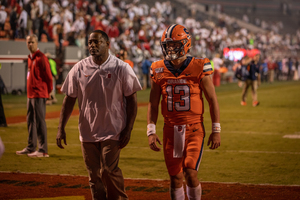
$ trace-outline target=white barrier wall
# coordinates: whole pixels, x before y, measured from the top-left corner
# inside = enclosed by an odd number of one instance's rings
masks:
[[[2,78],[8,92],[10,93],[14,90],[20,90],[24,93],[26,90],[26,76],[27,72],[26,65],[24,61],[28,58],[29,51],[27,48],[25,41],[0,41],[0,62],[1,64],[0,75]],[[79,56],[78,51],[82,51],[78,47],[74,46],[72,47],[66,47],[65,59],[65,63],[71,68],[74,64],[80,60]],[[55,44],[52,42],[42,43],[41,41],[38,45],[39,49],[44,53],[49,52],[53,55],[55,55]]]

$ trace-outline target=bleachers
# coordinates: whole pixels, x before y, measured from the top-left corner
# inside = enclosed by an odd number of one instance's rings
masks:
[[[9,21],[9,16],[7,16],[4,26],[4,30],[0,30],[0,38],[1,40],[5,40],[9,39],[10,31],[11,29]]]
[[[209,9],[214,9],[216,4],[222,5],[222,11],[226,14],[234,17],[238,19],[242,19],[242,18],[245,13],[248,17],[250,22],[254,24],[256,17],[269,23],[275,22],[282,21],[283,24],[285,28],[279,31],[283,34],[290,33],[294,34],[299,27],[300,20],[300,1],[288,0],[283,1],[279,0],[263,0],[265,1],[257,0],[251,0],[253,1],[245,0],[228,0],[224,1],[220,0],[211,1],[197,0],[192,1],[198,3],[209,6]],[[283,2],[288,6],[285,12],[283,6]],[[176,0],[183,2],[190,1],[188,0]]]

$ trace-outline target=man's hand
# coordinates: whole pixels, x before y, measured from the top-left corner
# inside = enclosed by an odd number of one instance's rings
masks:
[[[121,149],[125,147],[128,143],[130,139],[131,135],[131,130],[129,130],[125,128],[120,134],[119,143],[120,141],[119,145],[119,149]]]
[[[57,133],[56,142],[58,147],[62,149],[64,149],[64,148],[61,143],[61,140],[64,140],[64,144],[67,145],[66,138],[66,133],[64,129],[59,129]]]
[[[211,133],[208,140],[207,146],[209,146],[210,144],[211,142],[210,150],[211,149],[215,149],[219,147],[220,145],[221,140],[220,133],[216,133],[218,132],[214,133]]]
[[[152,134],[148,136],[148,141],[150,148],[154,151],[159,151],[162,149],[158,147],[156,142],[157,142],[161,145],[162,145],[161,141],[160,141],[158,136],[156,134]]]

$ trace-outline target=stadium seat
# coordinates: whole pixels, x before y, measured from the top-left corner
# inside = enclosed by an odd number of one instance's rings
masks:
[[[24,38],[16,38],[13,40],[18,41],[26,41],[26,39]]]

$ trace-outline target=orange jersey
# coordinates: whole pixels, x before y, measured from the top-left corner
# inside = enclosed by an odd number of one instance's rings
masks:
[[[206,58],[201,58],[187,57],[180,69],[174,69],[170,62],[165,60],[161,60],[153,63],[151,66],[151,77],[153,81],[161,87],[162,100],[161,101],[161,111],[166,123],[173,124],[189,124],[198,123],[203,121],[202,116],[204,109],[202,93],[200,86],[201,79],[205,76],[212,74],[213,70],[210,63],[210,60]]]

